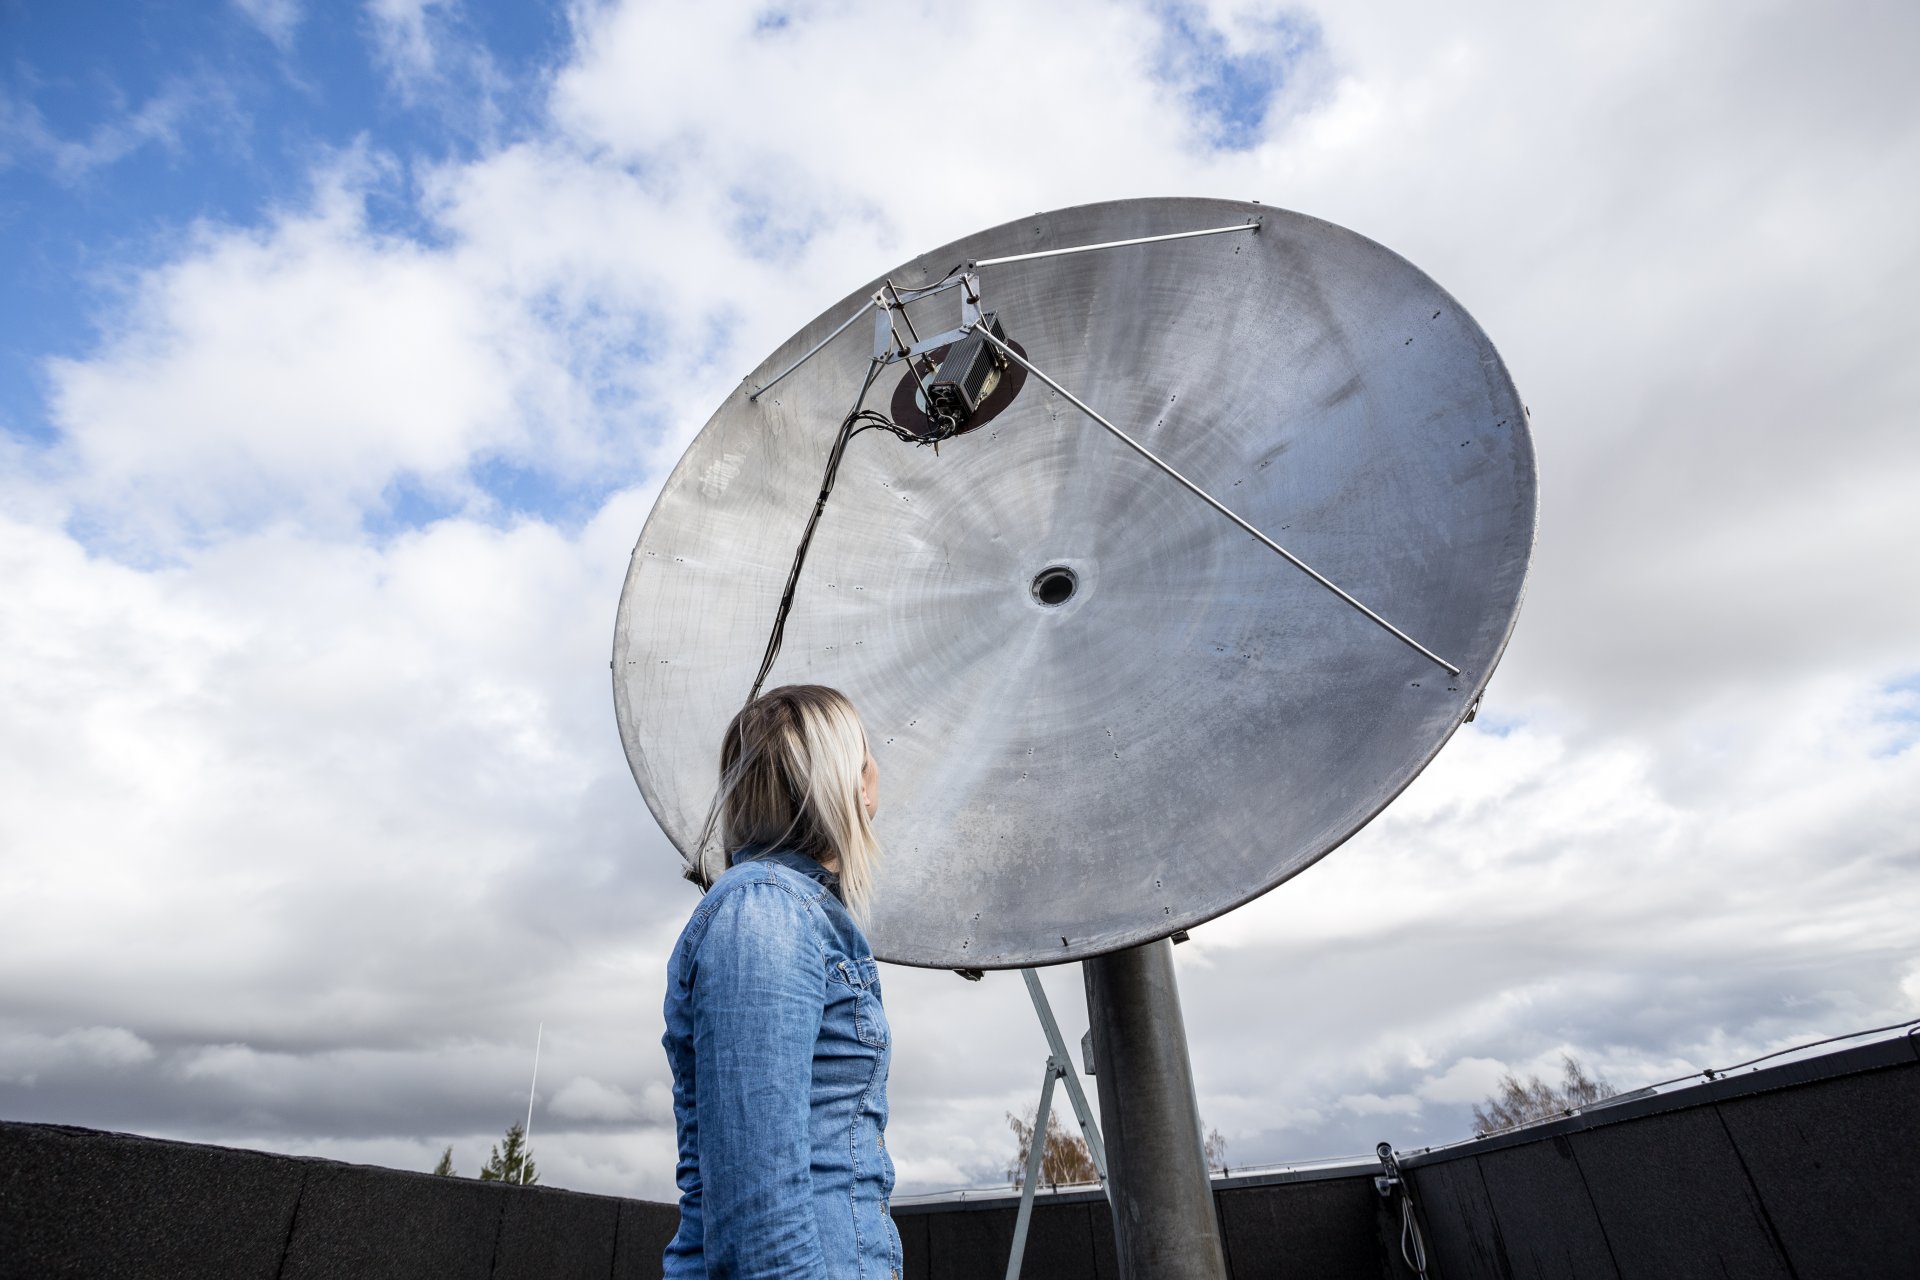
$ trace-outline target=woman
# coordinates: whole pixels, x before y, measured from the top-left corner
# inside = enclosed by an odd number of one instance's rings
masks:
[[[667,1277],[803,1277],[899,1280],[900,1242],[887,1211],[894,1171],[884,1143],[890,1039],[873,957],[863,932],[878,847],[869,822],[877,806],[878,773],[857,715],[843,694],[822,686],[787,686],[763,694],[736,714],[723,739],[717,817],[729,868],[715,880],[683,931],[669,960],[664,1044],[673,1074],[681,1218],[663,1262]]]

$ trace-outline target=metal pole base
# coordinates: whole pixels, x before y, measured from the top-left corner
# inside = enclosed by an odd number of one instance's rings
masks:
[[[1083,968],[1093,1038],[1095,1067],[1119,1265],[1124,1280],[1226,1280],[1227,1273],[1205,1155],[1170,945],[1165,940],[1086,961]]]

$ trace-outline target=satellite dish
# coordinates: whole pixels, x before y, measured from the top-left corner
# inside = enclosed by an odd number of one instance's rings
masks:
[[[921,256],[849,295],[784,343],[720,406],[668,478],[634,551],[617,617],[613,686],[624,746],[646,802],[684,856],[701,842],[722,729],[750,692],[839,427],[882,350],[892,352],[863,401],[911,436],[944,435],[936,451],[876,430],[851,439],[807,555],[768,684],[815,682],[845,689],[861,711],[884,774],[878,829],[886,848],[869,937],[883,960],[956,969],[1031,966],[1096,956],[1186,930],[1277,886],[1350,837],[1408,784],[1470,714],[1512,631],[1536,531],[1535,468],[1525,409],[1496,351],[1466,310],[1421,271],[1375,242],[1319,219],[1236,201],[1145,199],[1086,206],[1012,221]],[[897,350],[945,334],[912,362]],[[1187,487],[1113,432],[1177,470]]]

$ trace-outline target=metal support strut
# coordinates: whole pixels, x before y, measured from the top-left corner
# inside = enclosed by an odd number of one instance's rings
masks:
[[[1035,971],[1028,969],[1022,971],[1027,987],[1048,1042],[1052,1058],[1064,1066],[1063,1080],[1098,1175],[1104,1181],[1107,1176],[1107,1164],[1104,1146],[1100,1131],[1047,998]]]
[[[901,290],[888,281],[882,291],[867,301],[826,336],[761,386],[750,389],[747,398],[754,402],[816,355],[875,306],[890,305],[903,311],[905,304],[958,287],[965,281],[978,280],[969,273],[964,276],[957,269],[930,286]],[[968,269],[1009,264],[1068,255],[1236,232],[1259,232],[1262,220],[1255,218],[1240,224],[1052,249],[974,261],[964,264]]]
[[[1046,1066],[1024,1174],[1024,1181],[1006,1273],[1006,1280],[1019,1280],[1037,1185],[1042,1170],[1053,1087],[1056,1080],[1072,1070],[1050,1055]]]
[[[1034,1200],[1043,1161],[1054,1081],[1064,1082],[1097,1173],[1104,1186],[1107,1178],[1107,1161],[1101,1135],[1045,993],[1034,970],[1025,969],[1023,976],[1050,1048],[1025,1171],[1021,1197],[1005,1280],[1019,1280]]]
[[[1461,670],[1414,639],[1237,514],[1155,454],[1105,418],[983,326],[962,326],[982,335],[1009,360],[1018,364],[1127,446],[1271,550],[1275,552],[1402,642],[1453,675],[1459,675]]]

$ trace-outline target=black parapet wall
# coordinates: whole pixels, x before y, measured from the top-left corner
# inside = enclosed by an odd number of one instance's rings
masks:
[[[1558,1122],[1399,1158],[1424,1230],[1431,1280],[1531,1280],[1534,1276],[1626,1280],[1727,1276],[1811,1279],[1920,1277],[1920,1040],[1908,1036],[1647,1097],[1625,1099]],[[73,1277],[348,1278],[656,1277],[678,1216],[673,1205],[366,1167],[53,1126],[0,1122],[0,1280]],[[1412,1280],[1400,1254],[1398,1207],[1374,1188],[1378,1164],[1363,1162],[1216,1179],[1213,1187],[1230,1273],[1239,1279]],[[1018,1200],[1002,1193],[895,1206],[909,1280],[999,1280],[1005,1274]],[[1112,1219],[1099,1191],[1041,1192],[1036,1202],[1022,1273],[1032,1280],[1117,1280]]]
[[[1219,1178],[1212,1183],[1230,1276],[1247,1280],[1413,1280],[1398,1254],[1398,1221],[1373,1184],[1381,1166],[1370,1160],[1336,1166]],[[893,1207],[905,1250],[905,1280],[1000,1280],[1004,1277],[1016,1223],[1018,1199],[1008,1193]],[[1021,1274],[1034,1280],[1119,1280],[1113,1221],[1104,1195],[1097,1190],[1042,1192],[1036,1198]]]
[[[1616,1280],[1730,1276],[1808,1280],[1920,1277],[1920,1038],[1918,1033],[1649,1096],[1626,1098],[1559,1121],[1399,1158],[1425,1231],[1431,1274],[1441,1280],[1530,1280],[1534,1277]]]
[[[1391,1204],[1380,1197],[1374,1182],[1382,1167],[1371,1161],[1337,1169],[1222,1179],[1215,1182],[1215,1199],[1226,1244],[1230,1275],[1245,1280],[1268,1277],[1328,1277],[1340,1280],[1414,1280],[1398,1253],[1399,1222]]]
[[[902,1237],[906,1280],[978,1280],[1004,1277],[1016,1225],[1018,1198],[1007,1194],[993,1194],[914,1205],[895,1205],[893,1215]],[[1037,1196],[1024,1255],[1023,1275],[1054,1280],[1098,1280],[1117,1276],[1114,1235],[1104,1196],[1098,1191],[1042,1192]]]
[[[175,1278],[446,1278],[588,1277],[611,1280],[660,1277],[662,1252],[678,1222],[673,1205],[251,1152],[59,1126],[0,1122],[0,1280],[52,1277]],[[1232,1275],[1397,1280],[1409,1274],[1387,1260],[1392,1226],[1371,1183],[1378,1166],[1368,1164],[1215,1180],[1215,1194]],[[894,1207],[905,1254],[904,1280],[999,1280],[1004,1275],[1016,1221],[1017,1198],[1004,1195]],[[1100,1191],[1042,1192],[1030,1226],[1023,1274],[1036,1280],[1109,1280],[1117,1276],[1112,1218]]]
[[[678,1221],[674,1206],[537,1187],[528,1188],[46,1125],[0,1123],[0,1280],[70,1277],[346,1280],[351,1278],[506,1280],[510,1277],[589,1277],[593,1280],[658,1280],[663,1249]]]

